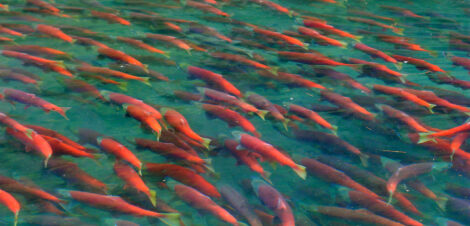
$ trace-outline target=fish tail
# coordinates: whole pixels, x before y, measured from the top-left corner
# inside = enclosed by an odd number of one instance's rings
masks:
[[[444,211],[446,210],[446,205],[448,198],[444,197],[440,197],[434,201],[436,202],[436,203],[441,210]]]
[[[369,156],[365,154],[361,153],[360,155],[359,153],[359,156],[361,163],[364,167],[367,167],[368,166],[368,162]]]
[[[393,65],[399,70],[401,70],[403,66],[403,63],[402,62],[398,62]]]
[[[202,138],[202,144],[206,149],[210,150],[209,146],[211,142],[211,139],[207,138]]]
[[[40,88],[42,86],[43,82],[44,81],[38,81],[36,82],[36,86],[39,92],[40,90],[41,92]]]
[[[235,140],[238,142],[240,142],[241,136],[243,133],[239,131],[232,131],[232,135],[233,135]]]
[[[360,42],[363,37],[364,36],[356,36],[358,35],[354,36],[354,38],[353,39],[359,42]]]
[[[178,213],[162,213],[160,218],[159,219],[165,224],[171,226],[179,226],[180,224],[180,214]]]
[[[403,28],[399,28],[395,27],[391,30],[395,33],[401,35],[403,35],[404,29]]]
[[[70,120],[69,119],[65,113],[67,111],[71,108],[69,107],[61,107],[62,111],[58,112],[61,116],[63,116],[66,120]]]
[[[353,70],[358,71],[363,70],[361,69],[365,66],[361,64],[348,64],[344,66],[348,66],[352,68]]]
[[[432,109],[437,105],[434,104],[429,104],[429,106],[427,107],[430,113],[433,114],[434,113]]]
[[[35,131],[31,129],[27,129],[25,132],[25,134],[28,138],[32,139],[32,136]]]
[[[156,191],[154,190],[149,190],[148,194],[147,195],[150,201],[155,208],[156,204],[156,200],[157,202],[156,196],[157,198],[156,193]]]
[[[307,175],[306,168],[304,166],[297,164],[296,164],[294,168],[293,166],[293,169],[298,176],[305,180]]]
[[[44,160],[44,168],[47,168],[49,159],[50,159],[51,155],[47,156]]]
[[[454,149],[452,149],[452,154],[449,156],[451,164],[453,161],[453,160],[455,153],[456,150]]]
[[[428,50],[425,52],[428,52],[431,56],[435,57],[439,56],[438,55],[437,51],[432,50]]]
[[[406,83],[406,79],[402,76],[400,76],[399,79],[402,84],[405,84]]]
[[[432,134],[433,133],[427,132],[425,133],[419,133],[419,139],[417,143],[419,144],[422,143],[429,141],[431,141],[431,140],[435,142],[436,142],[434,138],[428,136]]]
[[[57,61],[55,61],[56,63],[56,65],[61,66],[59,67],[65,68],[65,65],[63,61],[61,60]]]
[[[149,73],[148,65],[147,64],[143,64],[143,66],[141,67],[144,71],[145,73]]]
[[[211,164],[212,164],[211,161],[210,163],[205,164],[202,166],[212,174],[215,175],[217,175],[217,174]],[[212,159],[207,159],[210,160]]]
[[[265,119],[265,115],[269,112],[265,110],[257,110],[259,111],[255,112],[264,122]]]
[[[141,80],[145,85],[152,86],[149,81],[151,79],[148,77],[140,77],[143,79]]]
[[[307,43],[302,43],[302,46],[301,46],[304,50],[308,50],[309,44]]]
[[[336,5],[342,8],[346,8],[346,4],[345,6],[344,2],[336,2]]]
[[[103,158],[105,156],[102,154],[98,154],[94,153],[96,154],[91,154],[91,158],[95,160]]]
[[[293,17],[293,14],[294,12],[290,10],[288,10],[288,15],[289,17]]]
[[[270,184],[272,185],[272,181],[270,179],[271,173],[267,171],[262,171],[264,172],[260,174],[262,178]]]
[[[339,42],[341,45],[340,49],[341,48],[345,48],[345,50],[348,46],[348,43],[343,41],[339,41]]]
[[[282,124],[285,130],[288,131],[288,124],[290,121],[290,119],[285,118],[282,122]]]
[[[170,58],[171,58],[169,53],[167,52],[162,53],[163,56],[169,59]]]
[[[338,128],[336,125],[332,125],[332,128],[330,129],[332,133],[336,136],[337,136],[337,132]]]
[[[19,215],[19,211],[17,211],[16,213],[15,211],[14,222],[14,226],[17,226],[18,222]]]
[[[157,141],[159,141],[161,136],[161,131],[155,131],[154,134],[156,137]]]
[[[120,82],[118,86],[118,88],[124,91],[127,91],[127,82]]]
[[[207,166],[208,165],[212,165],[212,159],[208,158],[207,159],[203,159]]]
[[[275,75],[279,74],[278,73],[279,67],[273,66],[271,68],[270,66],[268,70],[267,68],[267,70]]]
[[[393,199],[394,192],[389,192],[389,197],[388,198],[387,205],[390,205]]]

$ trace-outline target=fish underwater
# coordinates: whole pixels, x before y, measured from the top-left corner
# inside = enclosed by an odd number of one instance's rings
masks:
[[[470,19],[470,2],[462,0],[195,0],[0,0],[0,225],[166,225],[175,226],[250,225],[254,226],[407,225],[470,225],[470,92]]]

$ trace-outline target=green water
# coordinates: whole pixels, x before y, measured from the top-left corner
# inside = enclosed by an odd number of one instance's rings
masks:
[[[294,103],[308,108],[313,104],[332,105],[320,97],[319,91],[290,85],[260,77],[254,68],[213,58],[208,53],[192,50],[190,55],[185,51],[164,43],[145,39],[146,43],[169,53],[170,58],[115,41],[116,36],[143,38],[146,33],[166,34],[191,42],[213,52],[224,52],[244,55],[234,51],[233,47],[241,48],[263,56],[266,65],[278,67],[283,71],[302,75],[301,71],[312,71],[311,66],[290,61],[280,61],[276,52],[247,46],[239,41],[228,43],[208,35],[189,32],[187,23],[175,23],[183,28],[183,33],[175,32],[158,23],[146,23],[130,18],[131,26],[112,23],[91,16],[90,9],[101,10],[105,9],[93,6],[92,1],[56,1],[52,3],[71,18],[22,11],[26,7],[34,7],[23,1],[1,1],[9,6],[10,11],[36,17],[43,22],[33,22],[16,18],[13,14],[1,12],[0,24],[23,24],[33,27],[40,23],[55,26],[67,25],[86,28],[109,37],[98,41],[130,55],[153,56],[160,60],[141,60],[150,69],[166,75],[170,81],[151,80],[151,87],[137,81],[129,81],[126,92],[116,86],[81,77],[75,68],[80,60],[104,68],[115,60],[98,56],[97,47],[69,43],[37,33],[27,34],[22,38],[0,34],[14,39],[16,45],[38,45],[57,49],[70,54],[74,60],[64,60],[65,65],[77,78],[86,81],[99,89],[122,93],[156,105],[172,108],[182,113],[196,133],[219,140],[210,153],[199,152],[201,157],[212,159],[216,175],[202,174],[213,185],[228,184],[240,191],[255,208],[274,215],[274,213],[262,204],[251,189],[242,185],[258,175],[236,161],[222,145],[224,139],[232,138],[232,131],[242,131],[239,127],[231,128],[223,120],[208,118],[199,102],[189,102],[175,98],[172,91],[179,90],[197,93],[197,86],[207,86],[201,80],[189,80],[183,65],[191,65],[207,69],[221,74],[244,93],[256,92],[275,104]],[[470,22],[463,9],[470,7],[466,1],[383,1],[351,0],[337,4],[322,3],[318,1],[291,0],[287,1],[274,1],[299,14],[321,18],[337,28],[355,34],[360,30],[399,36],[388,30],[346,20],[347,16],[363,17],[348,13],[351,8],[397,19],[396,27],[404,28],[404,35],[425,49],[435,51],[436,55],[402,49],[376,39],[373,35],[363,34],[361,42],[384,52],[418,58],[437,65],[457,79],[470,80],[465,68],[453,66],[448,56],[454,55],[466,57],[469,53],[449,48],[448,32],[452,30],[466,35]],[[0,65],[26,70],[39,76],[42,83],[39,88],[14,81],[1,81],[1,86],[30,92],[58,106],[71,108],[67,113],[68,121],[55,112],[46,113],[37,107],[26,108],[20,103],[13,105],[6,101],[0,102],[0,110],[21,123],[38,125],[57,131],[74,140],[78,140],[76,132],[79,128],[88,128],[112,137],[133,151],[142,162],[180,163],[146,150],[138,150],[129,140],[136,138],[156,139],[152,134],[144,132],[135,119],[128,117],[121,107],[66,90],[62,82],[62,75],[23,63],[18,59],[0,56]],[[391,120],[371,104],[362,105],[378,117],[377,128],[343,111],[319,112],[329,123],[339,126],[338,137],[359,148],[363,153],[388,157],[405,164],[439,161],[427,148],[413,144],[408,140],[406,127]],[[31,181],[42,189],[70,201],[62,206],[67,217],[73,217],[94,225],[107,225],[110,218],[126,220],[142,225],[163,224],[157,221],[98,209],[59,195],[58,190],[81,190],[75,185],[68,182],[44,169],[41,156],[26,152],[18,141],[5,134],[0,147],[0,174],[19,180]],[[321,205],[361,208],[336,200],[338,186],[323,181],[311,175],[302,181],[289,167],[262,162],[263,169],[272,173],[272,186],[285,196],[294,213],[298,225],[370,225],[365,223],[343,220],[319,214],[306,208]],[[131,12],[154,12],[165,18],[183,19],[208,26],[229,37],[242,37],[281,51],[305,51],[298,48],[266,42],[262,36],[246,37],[233,31],[232,28],[250,28],[227,22],[216,22],[223,17],[182,5],[175,1],[97,1],[103,6],[119,10],[118,16],[128,19]],[[262,135],[261,139],[284,150],[297,162],[304,158],[314,158],[325,153],[337,156],[344,161],[366,169],[385,180],[390,176],[380,164],[373,162],[365,168],[355,156],[333,151],[329,145],[298,141],[276,121],[270,117],[264,121],[258,117],[237,111],[248,118]],[[268,28],[278,32],[295,31],[295,26],[302,25],[300,16],[290,17],[267,7],[248,1],[227,0],[216,7],[231,15],[232,19]],[[122,195],[132,201],[132,197],[123,190],[124,182],[113,173],[114,156],[102,152],[97,162],[84,158],[62,157],[78,164],[83,170],[109,186],[109,195]],[[196,210],[179,199],[171,189],[167,190],[157,186],[158,179],[144,172],[143,179],[150,188],[157,190],[158,197],[180,212],[185,225],[225,225],[212,215]],[[436,128],[447,129],[464,123],[468,116],[460,112],[438,109],[435,114],[429,114],[419,107],[409,108],[413,103],[407,101],[402,110],[419,119],[425,124]],[[406,214],[426,225],[436,225],[436,218],[462,219],[438,208],[436,202],[403,185],[397,190],[410,195],[410,200],[424,216]],[[354,40],[329,35],[348,44],[347,48],[319,45],[307,39],[300,39],[309,44],[309,48],[338,61],[346,61],[348,57],[377,62],[395,70],[394,65],[377,58],[373,59],[363,52],[353,49]],[[420,181],[440,197],[444,197],[446,184],[453,183],[468,188],[470,180],[458,171],[449,170],[429,175],[419,176]],[[422,86],[409,88],[423,89],[438,88],[450,90],[470,98],[468,91],[448,84],[435,83],[422,71],[405,63],[401,72],[407,74],[406,79]],[[304,77],[321,84],[337,93],[351,98],[366,95],[340,81],[305,74]],[[35,199],[28,199],[13,193],[22,206],[19,225],[31,225],[30,218],[54,214],[42,212]],[[375,83],[404,88],[403,84],[386,81],[364,75],[350,67],[334,67],[335,70],[345,73],[370,89]],[[380,5],[389,5],[406,8],[419,15],[429,16],[429,19],[414,19],[387,11]],[[12,213],[2,207],[0,211],[0,224],[11,225],[13,221]],[[248,222],[223,200],[215,201],[228,209],[241,222]],[[318,126],[307,125],[296,122],[302,129],[330,132]],[[398,101],[404,100],[376,92],[370,95]],[[447,22],[430,13],[437,13],[456,22]],[[81,11],[73,11],[64,6],[81,8]],[[170,5],[178,8],[168,8],[151,4]],[[165,64],[163,60],[173,61],[174,65]],[[156,210],[147,205],[141,205],[147,209]]]

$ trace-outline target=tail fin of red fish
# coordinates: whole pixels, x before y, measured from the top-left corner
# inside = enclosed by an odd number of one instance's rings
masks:
[[[436,203],[442,211],[445,211],[446,209],[446,205],[448,198],[444,197],[441,197],[437,199],[436,202]]]
[[[419,144],[422,143],[429,141],[433,141],[436,142],[434,138],[428,136],[432,134],[433,133],[419,133],[419,139],[417,143]]]
[[[149,83],[150,78],[148,77],[140,77],[143,79],[141,80],[145,85],[152,86],[150,82]]]
[[[393,65],[399,70],[401,70],[403,66],[403,63],[402,62],[398,62]]]
[[[285,118],[282,122],[282,124],[285,130],[288,131],[288,124],[290,121],[290,119]]]
[[[368,162],[369,156],[365,154],[361,153],[359,156],[361,163],[364,167],[367,167],[368,166]]]
[[[332,125],[332,127],[331,132],[336,136],[337,136],[337,132],[338,128],[336,125]]]
[[[118,88],[124,91],[127,91],[127,87],[128,83],[126,82],[119,82],[119,85],[117,85]]]
[[[428,50],[425,52],[429,52],[427,53],[434,57],[437,57],[438,56],[438,52],[433,50]]]
[[[19,217],[19,211],[17,211],[16,213],[15,211],[14,218],[14,226],[17,226]]]
[[[272,185],[272,181],[270,179],[271,173],[267,171],[264,171],[262,175],[261,173],[261,177],[270,184]]]
[[[303,166],[298,164],[296,164],[294,168],[293,166],[293,169],[298,176],[305,180],[307,175],[306,170],[307,169]]]
[[[395,27],[391,30],[395,33],[401,35],[403,35],[404,29],[403,28],[399,28]]]
[[[390,205],[392,201],[394,193],[395,192],[389,192],[389,197],[388,198],[387,205]]]
[[[211,142],[211,139],[207,138],[202,138],[203,141],[202,144],[206,149],[210,150],[209,146]]]
[[[233,131],[232,134],[234,138],[234,140],[237,140],[235,141],[240,142],[241,136],[243,133],[239,131]],[[237,148],[238,150],[238,147]]]
[[[279,67],[273,66],[272,66],[267,70],[270,72],[274,74],[275,75],[277,75],[277,73],[279,69]]]
[[[35,131],[31,129],[27,129],[25,132],[25,134],[28,138],[32,139],[32,136]]]
[[[269,111],[263,110],[259,110],[255,113],[263,120],[265,120],[265,116],[268,112]]]
[[[156,196],[157,198],[156,193],[156,191],[154,190],[149,190],[149,193],[147,195],[150,201],[155,208],[156,204],[156,200],[157,202]]]
[[[363,37],[364,36],[358,36],[356,35],[353,39],[359,42],[360,42]]]
[[[164,223],[167,225],[172,226],[179,226],[180,224],[180,220],[179,222],[180,216],[180,214],[178,213],[166,213],[161,215],[164,215],[160,218],[159,219]]]
[[[434,113],[432,109],[437,105],[434,104],[429,104],[429,106],[427,107],[430,113],[433,114]]]
[[[44,168],[47,168],[49,159],[51,158],[51,155],[47,156],[44,160]]]
[[[60,111],[56,111],[61,115],[66,119],[68,120],[70,119],[66,116],[66,112],[72,107],[60,107],[61,110]]]

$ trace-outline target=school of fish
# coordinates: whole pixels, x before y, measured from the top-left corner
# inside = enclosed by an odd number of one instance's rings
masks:
[[[176,226],[191,225],[312,226],[316,225],[445,226],[470,225],[470,144],[465,142],[470,136],[470,33],[470,2],[459,0],[438,1],[386,0],[163,0],[159,1],[143,0],[0,0],[0,152],[0,225],[165,225]]]

